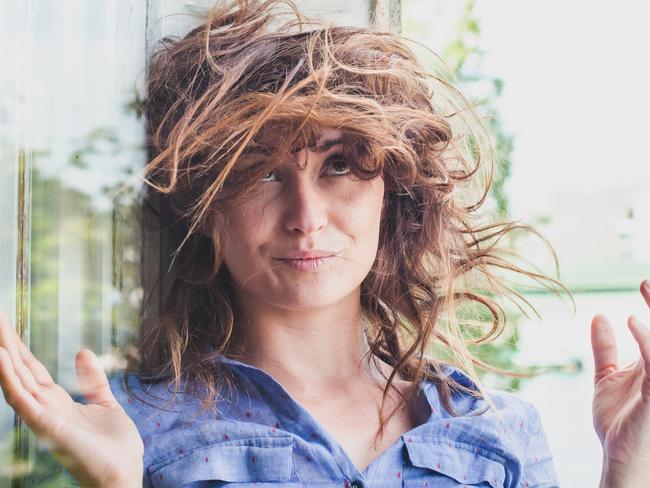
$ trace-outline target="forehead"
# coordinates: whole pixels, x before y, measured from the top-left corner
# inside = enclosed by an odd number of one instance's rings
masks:
[[[349,135],[337,129],[326,128],[316,132],[313,137],[308,137],[307,141],[301,140],[308,149],[318,153],[327,151],[335,146],[346,143],[349,139]],[[257,140],[252,149],[247,153],[251,155],[262,155],[278,146],[278,138],[284,137],[284,135],[268,131],[261,138]],[[294,156],[304,149],[296,147],[295,151],[291,152]]]
[[[315,147],[310,149],[316,152],[326,151],[335,145],[344,143],[346,139],[345,134],[338,130],[332,129],[323,129],[320,133],[317,139]]]

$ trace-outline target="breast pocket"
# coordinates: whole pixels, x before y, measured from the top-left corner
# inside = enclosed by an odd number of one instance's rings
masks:
[[[232,483],[255,483],[258,488],[264,487],[265,483],[290,482],[293,472],[292,454],[293,450],[293,441],[291,436],[284,437],[237,439],[192,449],[167,462],[159,462],[149,467],[151,485],[155,488],[169,488],[220,487]]]
[[[413,437],[404,440],[408,457],[407,466],[404,474],[405,488],[427,486],[423,483],[429,482],[429,486],[438,487],[474,486],[486,488],[504,488],[506,472],[503,461],[495,454],[472,445],[455,442],[445,438],[421,437]]]

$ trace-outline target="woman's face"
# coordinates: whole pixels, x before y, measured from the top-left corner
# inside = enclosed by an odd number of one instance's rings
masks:
[[[358,291],[361,283],[371,269],[377,250],[385,181],[380,177],[368,181],[359,179],[352,174],[349,163],[340,153],[342,145],[338,144],[320,152],[304,149],[294,154],[300,165],[291,160],[261,179],[251,197],[231,210],[218,225],[224,225],[223,240],[224,261],[234,279],[238,295],[244,294],[247,298],[283,309],[304,310],[330,306]],[[326,130],[321,133],[318,146],[335,139],[342,134],[335,130]]]

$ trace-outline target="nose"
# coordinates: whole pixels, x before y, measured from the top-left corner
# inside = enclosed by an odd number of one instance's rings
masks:
[[[318,186],[318,182],[313,181],[313,177],[307,169],[298,171],[292,179],[292,184],[285,188],[288,194],[285,202],[286,206],[285,223],[285,227],[289,233],[308,236],[318,232],[326,226],[328,221],[328,212],[327,197],[323,190]]]

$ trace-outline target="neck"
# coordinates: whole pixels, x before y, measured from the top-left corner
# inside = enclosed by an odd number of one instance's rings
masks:
[[[238,300],[236,328],[241,339],[244,353],[242,361],[263,369],[298,395],[308,396],[310,391],[342,391],[355,389],[361,384],[380,381],[381,376],[372,361],[365,361],[369,348],[365,335],[358,289],[355,293],[332,305],[308,310],[293,310],[281,309],[242,297]],[[385,374],[389,365],[381,364]]]

